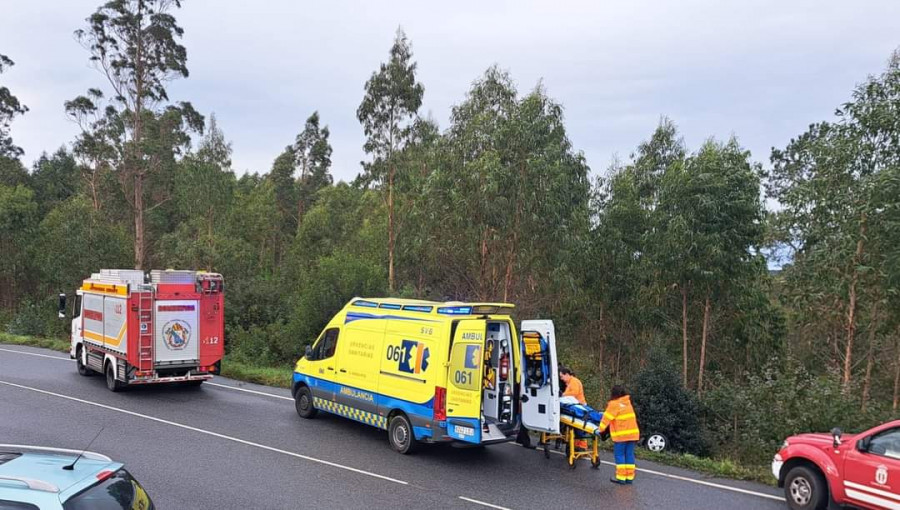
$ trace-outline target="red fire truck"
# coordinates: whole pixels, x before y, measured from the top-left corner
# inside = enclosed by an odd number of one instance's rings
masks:
[[[834,429],[831,434],[802,434],[789,437],[775,456],[772,465],[773,474],[778,480],[779,487],[784,487],[788,506],[795,510],[821,510],[841,505],[855,508],[900,510],[900,420],[894,420],[855,435],[843,435],[839,429]]]
[[[224,283],[221,274],[194,271],[154,270],[147,274],[140,270],[104,269],[85,280],[81,288],[77,290],[71,326],[71,357],[77,360],[77,370],[82,375],[105,374],[108,389],[118,391],[129,385],[155,383],[182,382],[197,386],[219,372],[224,351]],[[60,294],[60,317],[65,316],[65,294]]]

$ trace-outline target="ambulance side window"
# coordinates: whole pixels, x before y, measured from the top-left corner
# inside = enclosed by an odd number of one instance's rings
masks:
[[[333,357],[336,351],[336,347],[339,334],[339,328],[332,328],[325,331],[319,342],[317,342],[314,352],[314,360],[324,360]]]

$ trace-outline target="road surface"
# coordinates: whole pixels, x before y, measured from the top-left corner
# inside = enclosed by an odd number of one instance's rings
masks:
[[[583,461],[572,471],[560,454],[545,460],[542,452],[527,450],[511,443],[480,449],[458,449],[444,445],[426,446],[414,455],[403,456],[390,449],[385,432],[321,412],[314,421],[298,418],[288,390],[244,383],[220,377],[197,388],[154,386],[132,388],[122,393],[109,392],[102,377],[81,377],[66,354],[49,350],[0,344],[0,442],[79,449],[103,428],[91,449],[123,462],[148,491],[159,509],[268,509],[321,507],[336,508],[435,508],[581,509],[614,508],[618,510],[663,508],[667,510],[740,509],[786,509],[780,490],[758,484],[715,479],[690,471],[638,461],[637,479],[633,486],[617,486],[608,481],[613,471],[611,455],[605,454],[599,472]]]

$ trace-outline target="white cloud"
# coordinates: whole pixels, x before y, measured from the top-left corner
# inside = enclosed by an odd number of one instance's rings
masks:
[[[191,78],[170,84],[171,98],[191,101],[203,112],[215,111],[226,136],[233,141],[235,169],[265,172],[314,109],[332,129],[335,177],[349,180],[358,172],[363,135],[355,116],[365,80],[386,56],[397,25],[402,25],[411,39],[426,93],[423,112],[430,112],[446,128],[450,107],[461,100],[472,81],[494,62],[511,71],[524,93],[542,78],[550,94],[564,104],[570,136],[596,172],[604,171],[615,153],[625,158],[653,129],[660,115],[669,115],[678,125],[693,148],[708,137],[737,135],[758,160],[766,161],[771,146],[781,146],[812,122],[827,118],[867,74],[880,72],[892,50],[900,43],[900,3],[890,0],[861,3],[806,1],[719,2],[715,1],[555,2],[328,2],[192,0],[177,14],[185,32]],[[62,102],[104,82],[87,64],[87,54],[71,36],[100,2],[75,0],[64,2],[9,2],[0,21],[0,50],[18,64],[1,78],[32,110],[13,124],[13,138],[25,149],[27,162],[72,140],[77,129],[63,116]]]

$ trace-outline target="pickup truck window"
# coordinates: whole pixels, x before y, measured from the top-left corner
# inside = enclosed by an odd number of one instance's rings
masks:
[[[877,455],[900,460],[900,428],[894,428],[879,433],[872,438],[869,444],[868,452]]]

